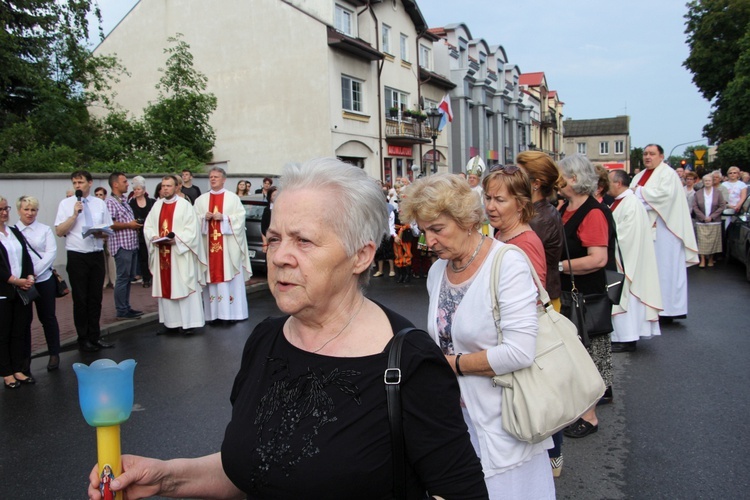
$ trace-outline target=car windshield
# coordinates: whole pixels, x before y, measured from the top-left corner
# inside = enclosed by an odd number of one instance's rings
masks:
[[[264,209],[264,205],[257,205],[245,204],[244,206],[246,213],[246,220],[252,220],[261,221]]]

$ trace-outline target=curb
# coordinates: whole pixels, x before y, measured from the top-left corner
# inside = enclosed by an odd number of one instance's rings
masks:
[[[138,319],[119,321],[101,326],[101,337],[103,338],[110,335],[127,331],[149,325],[158,324],[159,315],[158,311],[145,314]],[[268,292],[269,288],[267,282],[262,282],[246,286],[246,295],[250,296]],[[75,337],[61,342],[61,349],[76,344],[78,340]],[[47,355],[47,350],[32,353],[32,358]]]

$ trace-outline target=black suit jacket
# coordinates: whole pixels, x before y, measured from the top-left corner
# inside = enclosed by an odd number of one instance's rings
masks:
[[[0,296],[11,298],[15,297],[15,289],[8,281],[12,275],[11,268],[7,252],[4,245],[0,243]],[[24,237],[18,229],[12,226],[6,226],[21,244],[22,248],[22,276],[15,276],[18,278],[23,278],[34,274],[33,264],[29,253],[27,243]]]

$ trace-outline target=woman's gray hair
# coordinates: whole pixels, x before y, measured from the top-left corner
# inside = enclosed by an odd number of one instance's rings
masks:
[[[575,177],[575,182],[571,184],[571,189],[578,194],[583,195],[595,195],[598,186],[599,176],[593,164],[584,156],[576,153],[575,155],[567,156],[558,162],[558,165],[561,169],[565,177],[570,178]]]
[[[17,200],[16,205],[17,210],[20,211],[24,203],[28,204],[31,209],[39,210],[39,201],[36,197],[29,195],[23,195]]]
[[[348,256],[352,256],[371,241],[378,247],[382,239],[388,232],[388,214],[385,200],[381,189],[375,180],[369,177],[362,169],[334,158],[312,159],[302,164],[288,164],[283,168],[280,182],[279,197],[292,190],[308,189],[317,192],[326,200],[326,213],[321,214],[325,221],[338,236]],[[369,270],[360,275],[360,284],[366,284],[369,280]]]
[[[144,177],[139,175],[132,178],[131,184],[133,188],[139,187],[140,188],[145,189],[146,185],[146,181]]]

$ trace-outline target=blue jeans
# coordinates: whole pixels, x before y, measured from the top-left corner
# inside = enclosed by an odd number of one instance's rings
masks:
[[[130,294],[131,281],[135,274],[138,253],[137,249],[129,250],[120,247],[114,257],[116,270],[116,280],[114,290],[114,297],[116,312],[117,316],[121,317],[126,315],[131,309],[129,300]]]

